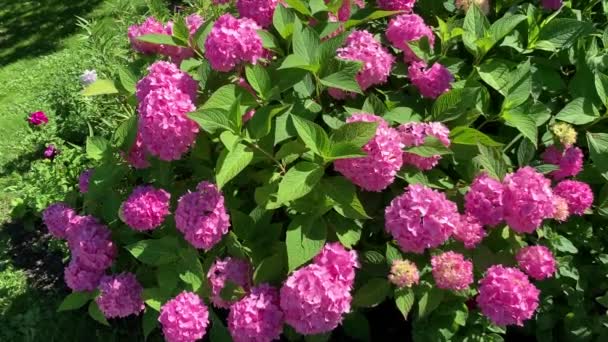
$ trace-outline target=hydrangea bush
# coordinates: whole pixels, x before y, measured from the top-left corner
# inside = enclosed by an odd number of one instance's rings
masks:
[[[227,11],[217,18],[180,14],[167,23],[151,17],[125,31],[133,49],[133,63],[147,63],[143,74],[121,73],[116,80],[98,79],[88,86],[87,95],[118,93],[130,99],[134,114],[119,126],[111,140],[90,136],[85,151],[96,167],[80,175],[81,202],[52,204],[42,216],[52,236],[66,240],[72,255],[64,277],[72,291],[59,310],[76,309],[88,304],[89,315],[105,325],[127,316],[139,317],[144,335],[161,334],[166,341],[194,341],[208,337],[213,341],[328,340],[345,336],[362,341],[383,336],[382,318],[417,341],[502,341],[504,336],[534,335],[543,341],[563,333],[570,338],[584,340],[608,338],[608,318],[599,315],[608,305],[606,274],[608,267],[605,226],[608,213],[608,134],[603,133],[608,89],[605,61],[606,35],[588,21],[602,6],[582,2],[462,1],[236,0],[215,2]]]

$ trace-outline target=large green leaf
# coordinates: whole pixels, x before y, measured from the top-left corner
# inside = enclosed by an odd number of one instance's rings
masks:
[[[472,145],[482,144],[486,146],[497,147],[502,146],[502,144],[495,141],[491,138],[483,133],[473,128],[463,126],[459,126],[454,128],[450,131],[450,136],[451,142],[455,144]]]
[[[106,326],[110,326],[110,325],[104,315],[101,311],[96,301],[91,301],[88,307],[88,312],[90,317],[94,319],[96,321]]]
[[[358,62],[350,62],[341,61],[339,64],[338,71],[324,77],[320,79],[321,84],[325,85],[325,86],[342,90],[357,93],[362,93],[356,78],[355,78],[361,67],[361,64]]]
[[[425,143],[422,145],[409,148],[406,149],[406,152],[418,155],[422,157],[431,157],[437,155],[453,154],[451,150],[445,146],[443,144],[440,140],[432,136],[429,136],[425,139]]]
[[[290,36],[293,32],[295,15],[292,11],[288,9],[283,6],[277,6],[274,12],[273,17],[273,24],[275,28],[284,39]]]
[[[95,160],[100,160],[109,153],[110,144],[105,138],[97,136],[88,136],[86,142],[86,153],[88,158]]]
[[[533,143],[535,147],[537,146],[538,136],[538,132],[535,120],[531,117],[525,114],[518,112],[514,112],[506,111],[502,113],[502,117],[505,121],[507,125],[515,128]]]
[[[371,307],[375,306],[379,304],[389,295],[390,289],[390,285],[386,278],[372,278],[364,283],[362,287],[357,290],[356,291],[353,298],[353,306],[358,307]]]
[[[487,59],[484,63],[477,67],[478,74],[480,75],[481,79],[494,89],[500,93],[504,96],[506,96],[508,91],[508,87],[510,80],[510,71],[509,62],[498,59]]]
[[[418,302],[418,317],[421,318],[428,316],[432,312],[439,307],[444,297],[445,293],[444,291],[435,287],[430,288],[426,288],[423,293]]]
[[[327,219],[327,223],[330,228],[334,230],[341,244],[348,248],[353,248],[359,241],[361,237],[362,231],[361,225],[357,222],[339,215],[335,212],[330,212],[324,217]]]
[[[598,171],[601,172],[604,178],[608,179],[608,133],[590,133],[589,131],[586,135],[588,144],[590,157]]]
[[[329,150],[330,144],[329,138],[323,128],[313,122],[300,117],[296,115],[289,115],[297,132],[298,136],[310,150],[321,156],[326,155]]]
[[[172,36],[165,34],[147,34],[137,37],[138,41],[149,43],[160,45],[177,46],[183,45],[183,43],[178,41],[174,40]]]
[[[320,165],[306,161],[302,161],[297,164],[288,170],[281,180],[278,191],[277,200],[280,203],[286,203],[304,196],[310,192],[320,180],[324,173],[324,168]]]
[[[302,30],[298,30],[297,26],[293,33],[292,42],[294,54],[303,58],[309,65],[313,65],[317,64],[317,54],[320,44],[320,39],[317,33],[313,30],[305,26]]]
[[[82,95],[87,96],[103,95],[108,94],[114,94],[119,92],[115,85],[113,81],[104,79],[98,79],[98,80],[89,85],[82,91]]]
[[[396,305],[399,310],[402,314],[407,321],[407,317],[413,306],[415,301],[415,296],[413,291],[409,288],[400,288],[395,290],[394,296]]]
[[[270,77],[266,68],[261,66],[259,63],[255,65],[246,67],[246,74],[247,80],[253,89],[258,93],[260,97],[264,99],[268,98],[273,87],[271,83]]]
[[[343,125],[334,132],[331,136],[331,144],[342,143],[347,142],[360,147],[368,143],[375,135],[378,124],[377,122],[354,122],[350,123],[347,123]]]
[[[286,233],[286,246],[288,265],[288,269],[290,272],[312,259],[322,248],[326,240],[326,226],[323,220],[310,216],[296,216],[291,222]]]
[[[579,38],[590,34],[595,30],[592,23],[569,18],[557,18],[552,20],[541,28],[538,38],[533,48],[551,51],[556,51],[570,47]]]
[[[242,112],[249,107],[256,106],[257,103],[254,97],[244,89],[233,84],[229,84],[221,87],[214,92],[198,111],[204,113],[203,109],[209,109],[214,108],[229,111],[239,96],[241,97],[240,104]]]
[[[433,104],[431,112],[432,119],[435,121],[443,121],[441,122],[451,121],[459,118],[470,111],[475,108],[476,104],[481,88],[479,87],[467,87],[465,88],[456,88],[444,93],[437,98]]]
[[[569,103],[557,114],[555,118],[559,120],[564,121],[576,125],[581,125],[589,123],[599,118],[599,112],[595,105],[587,98],[580,97],[573,100]]]
[[[231,151],[225,150],[223,151],[218,159],[216,167],[216,182],[219,189],[223,188],[223,186],[235,177],[249,165],[253,159],[254,155],[253,151],[248,147],[239,143]]]
[[[206,278],[199,257],[197,250],[192,247],[180,249],[180,261],[178,262],[179,278],[185,283],[189,285],[191,291],[195,292],[199,290]]]
[[[321,188],[326,195],[334,202],[334,209],[343,216],[352,219],[365,219],[370,218],[367,214],[357,195],[356,187],[351,182],[340,176],[325,178],[321,181]]]
[[[78,309],[84,306],[87,302],[95,297],[95,292],[73,292],[67,295],[59,306],[57,310],[58,312]]]
[[[255,114],[252,119],[247,123],[247,128],[250,133],[252,138],[257,139],[263,138],[271,132],[273,119],[275,116],[283,114],[288,113],[292,106],[284,106],[278,105],[276,106],[266,106],[256,109]]]
[[[481,144],[478,144],[480,155],[473,159],[479,164],[493,177],[498,179],[502,179],[507,172],[507,165],[503,157],[503,154],[499,148],[489,147],[485,146]]]
[[[508,85],[508,91],[503,106],[504,109],[508,109],[516,107],[522,104],[530,97],[532,89],[532,75],[530,69],[531,65],[529,59],[526,62],[519,64],[517,68],[509,74],[510,81]]]
[[[141,240],[125,247],[134,257],[143,263],[156,266],[175,262],[178,258],[179,245],[177,239],[171,236],[167,236],[160,239],[155,239]]]

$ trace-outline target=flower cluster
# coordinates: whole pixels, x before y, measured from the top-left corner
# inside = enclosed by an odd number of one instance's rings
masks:
[[[91,175],[92,177],[94,169],[88,169],[84,171],[79,175],[79,189],[80,193],[88,193],[88,191]]]
[[[402,11],[405,13],[411,13],[415,4],[417,0],[377,0],[377,4],[380,9],[388,10],[393,11]]]
[[[444,146],[450,147],[449,130],[443,123],[435,122],[425,123],[411,122],[399,126],[398,129],[401,139],[401,140],[405,147],[416,147],[424,144],[427,137],[433,137],[438,139]],[[403,164],[408,165],[412,165],[421,170],[429,170],[435,167],[441,158],[441,156],[437,155],[429,157],[423,157],[413,153],[405,152],[403,155]]]
[[[476,218],[482,225],[495,226],[502,222],[503,218],[503,205],[502,201],[503,189],[502,183],[490,177],[486,173],[482,173],[473,180],[470,189],[465,196],[465,209],[467,214]]]
[[[430,27],[426,25],[423,18],[415,14],[402,14],[390,20],[386,33],[387,38],[395,48],[402,50],[404,54],[404,60],[406,64],[420,60],[408,45],[409,42],[413,42],[419,40],[423,37],[427,38],[430,46],[434,46],[435,37]]]
[[[279,293],[277,289],[267,284],[262,284],[251,289],[251,292],[236,303],[231,306],[228,318],[228,328],[232,337],[235,342],[268,342],[279,339],[283,329],[283,314],[280,308],[280,304]]]
[[[176,46],[164,45],[161,49],[161,54],[165,55],[170,57],[172,62],[178,65],[180,65],[183,60],[194,56],[194,52],[191,48]],[[191,14],[185,18],[185,22],[189,32],[189,36],[193,37],[194,35],[202,25],[204,22],[203,18],[196,14]],[[174,23],[170,20],[165,27],[165,33],[169,35],[173,35],[173,31]],[[190,43],[193,44],[192,39],[190,39]]]
[[[44,157],[47,159],[53,160],[55,157],[55,156],[59,154],[59,151],[54,144],[49,144],[45,149],[43,153]]]
[[[471,261],[465,260],[464,255],[450,251],[431,257],[432,273],[438,288],[460,291],[468,288],[473,282],[473,265]]]
[[[559,169],[550,173],[550,176],[556,180],[560,180],[569,177],[576,176],[582,170],[583,162],[583,153],[580,148],[572,146],[562,151],[553,145],[548,147],[541,156],[544,162],[558,166]]]
[[[174,298],[165,303],[161,308],[160,314],[158,321],[160,322],[165,339],[169,342],[194,342],[204,337],[209,321],[209,310],[199,296],[194,293],[184,291]]]
[[[43,213],[43,221],[46,226],[51,234],[55,237],[61,239],[67,239],[68,230],[70,226],[70,223],[73,217],[77,215],[75,211],[64,203],[54,203],[46,208]]]
[[[165,33],[165,29],[162,23],[161,23],[152,17],[148,17],[144,22],[138,25],[133,25],[128,28],[128,37],[131,43],[132,48],[137,51],[144,54],[150,54],[159,53],[161,46],[151,43],[144,42],[139,40],[138,38],[145,35],[152,34],[161,34]]]
[[[104,276],[101,280],[99,286],[100,295],[95,299],[104,316],[108,318],[125,317],[134,314],[138,314],[145,309],[144,303],[142,297],[143,288],[137,280],[134,274],[127,272],[112,276]]]
[[[556,262],[550,250],[544,246],[531,246],[529,247],[525,247],[518,251],[516,257],[519,268],[531,277],[538,280],[542,280],[550,277],[556,272]]]
[[[131,194],[128,198],[122,205],[120,211],[120,215],[124,222],[132,228],[140,231],[151,230],[161,225],[165,218],[169,213],[170,197],[169,193],[162,189],[157,189],[151,186],[138,186]]]
[[[272,22],[274,11],[279,1],[277,0],[237,0],[236,5],[240,16],[244,18],[248,18],[252,19],[259,25],[264,28],[270,26]]]
[[[568,209],[568,213],[578,215],[583,215],[592,205],[594,198],[593,193],[589,185],[583,182],[571,180],[564,180],[557,184],[557,185],[554,189],[554,194],[562,198],[566,201]]]
[[[223,308],[228,308],[232,303],[221,298],[221,292],[228,281],[243,288],[243,290],[248,291],[251,285],[251,278],[252,274],[251,265],[244,260],[228,257],[224,259],[217,259],[210,268],[207,275],[211,288],[211,301],[216,307]]]
[[[408,69],[408,76],[414,86],[418,89],[422,96],[433,99],[446,92],[451,88],[451,84],[453,80],[453,76],[448,69],[439,63],[434,63],[429,69],[426,63],[417,61],[411,64]]]
[[[49,119],[43,111],[38,111],[36,112],[30,113],[30,114],[27,119],[27,121],[31,124],[35,126],[37,126],[48,123]]]
[[[388,277],[389,281],[395,285],[400,288],[407,287],[411,287],[415,284],[418,284],[420,275],[416,264],[408,260],[394,260],[392,263],[389,276]]]
[[[147,159],[147,152],[143,144],[141,133],[138,132],[135,141],[129,149],[127,153],[122,153],[123,158],[132,166],[136,169],[144,169],[149,167],[151,165]]]
[[[577,137],[577,133],[575,129],[569,124],[564,122],[560,122],[555,124],[551,127],[551,130],[560,143],[567,148],[571,147],[576,143]]]
[[[487,235],[483,227],[480,223],[475,217],[471,215],[466,214],[461,216],[460,223],[456,227],[454,231],[453,235],[455,239],[462,242],[467,249],[471,249],[477,246],[483,239]]]

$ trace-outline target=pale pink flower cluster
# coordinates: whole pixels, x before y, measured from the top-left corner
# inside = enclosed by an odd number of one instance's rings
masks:
[[[280,308],[280,304],[279,293],[277,289],[267,284],[262,284],[251,289],[251,292],[236,303],[231,306],[228,318],[228,328],[232,337],[235,342],[268,342],[279,339],[283,329],[283,314]]]
[[[362,113],[356,113],[346,120],[348,123],[355,122],[378,122],[378,125],[375,136],[363,147],[363,151],[368,155],[364,157],[342,159],[334,161],[335,169],[356,185],[368,191],[382,191],[394,181],[396,173],[402,167],[402,158],[403,154],[402,149],[403,145],[397,131],[389,126],[385,120],[372,114]]]
[[[425,249],[438,247],[448,240],[460,223],[460,219],[456,204],[447,199],[445,194],[419,184],[411,184],[406,189],[405,193],[393,199],[385,211],[385,230],[392,235],[404,252],[423,253]]]
[[[581,149],[574,146],[570,147],[563,151],[552,145],[545,150],[541,156],[544,162],[559,166],[559,169],[550,173],[550,176],[556,180],[560,180],[569,177],[576,176],[582,170],[583,164],[583,153]]]
[[[168,301],[161,307],[161,311],[158,320],[161,325],[163,334],[167,342],[194,342],[204,337],[209,323],[209,312],[207,307],[197,294],[185,291]]]
[[[180,198],[175,215],[176,228],[183,233],[186,240],[195,247],[208,250],[218,243],[227,232],[230,226],[230,218],[225,207],[224,198],[216,185],[203,181],[197,185],[196,191],[187,193]]]
[[[246,292],[250,290],[252,273],[251,266],[247,261],[229,257],[222,259],[216,259],[208,271],[207,276],[211,289],[211,301],[216,307],[223,308],[227,308],[234,303],[223,300],[220,294],[222,290],[225,286],[226,282],[230,282],[243,288]]]
[[[133,314],[137,315],[145,308],[142,296],[143,289],[133,273],[126,272],[111,276],[103,276],[98,287],[100,292],[99,296],[95,299],[100,309],[106,318],[125,317]]]
[[[377,0],[376,2],[379,8],[385,10],[389,10],[393,11],[397,10],[402,11],[406,13],[411,13],[415,4],[417,0]]]
[[[264,49],[262,45],[262,41],[256,31],[261,28],[254,20],[246,18],[237,19],[230,14],[224,14],[215,22],[209,34],[205,43],[205,56],[215,71],[227,72],[233,70],[238,64],[245,63],[255,64],[264,55]]]
[[[137,83],[137,96],[140,102],[138,107],[139,115],[139,131],[144,146],[149,153],[164,161],[178,160],[190,147],[194,142],[199,129],[197,124],[186,116],[187,113],[196,110],[194,103],[196,91],[196,83],[186,74],[181,71],[171,63],[159,61],[150,66],[150,74]]]
[[[494,323],[501,326],[512,325],[516,325],[523,326],[523,322],[531,318],[538,307],[538,303],[540,291],[534,285],[530,283],[526,275],[515,268],[505,267],[501,265],[494,265],[487,270],[484,278],[480,280],[479,293],[477,297],[477,303],[483,314],[489,318]]]
[[[485,173],[482,173],[475,178],[470,187],[470,189],[465,196],[465,210],[467,214],[478,219],[482,225],[495,226],[499,224],[503,219],[503,204],[502,200],[503,186],[501,182],[489,176]]]
[[[556,262],[554,257],[550,250],[547,247],[538,245],[540,246],[533,246],[525,247],[519,250],[516,256],[519,268],[531,277],[537,280],[541,280],[552,277],[556,271]]]
[[[354,284],[350,276],[355,274],[353,268],[358,266],[355,253],[347,251],[337,243],[326,247],[316,259],[320,264],[316,262],[295,271],[285,282],[280,291],[280,306],[283,311],[286,323],[293,327],[299,334],[310,335],[328,332],[336,328],[341,322],[344,314],[350,311],[352,297],[350,292]]]
[[[426,63],[416,61],[411,64],[408,69],[408,76],[413,85],[418,89],[422,96],[433,99],[450,90],[451,84],[454,80],[453,76],[448,69],[441,64],[435,63],[429,68]]]
[[[43,221],[46,226],[51,234],[55,237],[61,239],[67,239],[67,232],[69,228],[70,222],[77,214],[73,209],[69,207],[64,203],[59,202],[50,205],[44,210],[43,215]]]
[[[565,200],[567,204],[569,213],[581,216],[590,208],[594,200],[594,195],[589,185],[583,182],[571,180],[564,180],[557,184],[553,191],[555,195],[559,196]]]
[[[432,256],[431,261],[432,269],[432,273],[438,288],[459,291],[466,290],[473,281],[473,265],[471,261],[465,259],[463,255],[452,251],[449,251],[441,254]]]
[[[88,169],[84,171],[79,175],[79,191],[84,194],[88,192],[89,185],[91,176],[92,176],[94,170],[92,169]]]
[[[445,125],[439,122],[420,123],[418,122],[410,122],[401,125],[397,128],[399,132],[402,142],[405,147],[416,147],[424,144],[427,137],[433,137],[438,139],[445,147],[449,147],[451,143],[449,137],[450,131]],[[441,156],[437,155],[429,157],[423,157],[413,153],[405,152],[403,154],[403,165],[412,165],[421,170],[429,170],[435,167],[441,158]]]
[[[435,37],[430,27],[426,25],[423,18],[415,14],[402,14],[390,20],[386,33],[387,38],[395,48],[403,50],[405,64],[420,60],[408,45],[409,42],[413,42],[419,40],[423,37],[427,37],[431,47],[434,45]]]
[[[551,189],[550,180],[545,177],[540,173],[530,167],[523,167],[514,173],[508,174],[503,181],[504,188],[503,193],[503,206],[504,218],[507,224],[515,231],[521,233],[531,233],[539,227],[544,219],[552,218],[554,214],[553,193]]]
[[[137,136],[135,141],[126,154],[122,153],[123,158],[132,166],[136,169],[144,169],[150,166],[150,162],[146,159],[148,154],[143,143],[140,131],[139,133],[138,131]]]
[[[274,11],[279,1],[277,0],[237,0],[236,4],[240,17],[253,19],[257,24],[264,28],[270,26],[272,23]]]
[[[567,220],[569,218],[570,214],[568,206],[568,202],[563,198],[559,196],[556,195],[554,190],[554,201],[553,199],[554,207],[554,214],[553,218],[558,221],[563,222]]]
[[[479,221],[473,216],[466,214],[465,215],[461,215],[461,219],[455,230],[453,234],[455,239],[462,242],[467,249],[472,249],[476,247],[483,239],[487,235],[483,227]]]
[[[135,188],[131,194],[122,205],[120,211],[120,215],[122,219],[127,225],[136,230],[141,231],[151,230],[161,225],[167,215],[169,215],[170,197],[169,193],[162,189],[157,189],[151,186],[140,186]]]
[[[393,260],[388,278],[390,282],[400,288],[407,287],[411,287],[415,284],[419,284],[419,277],[420,279],[419,271],[415,263],[408,260]]]

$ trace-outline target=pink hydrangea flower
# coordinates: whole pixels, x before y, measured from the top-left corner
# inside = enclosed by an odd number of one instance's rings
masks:
[[[42,111],[38,111],[36,112],[30,113],[27,120],[31,125],[37,126],[48,123],[48,118],[44,112]]]
[[[248,110],[242,117],[242,122],[245,123],[252,119],[256,112],[255,110]]]
[[[240,17],[253,19],[257,24],[264,28],[269,26],[272,24],[274,11],[279,1],[277,0],[237,0],[236,4]]]
[[[204,181],[199,183],[195,192],[191,192],[182,196],[179,201],[175,214],[176,228],[185,235],[185,239],[190,243],[197,248],[208,250],[220,241],[223,236],[227,233],[230,226],[230,218],[224,203],[224,197],[214,184]]]
[[[260,28],[256,22],[247,18],[236,19],[230,14],[223,14],[215,23],[205,42],[205,55],[214,70],[225,72],[231,71],[236,65],[244,62],[254,64],[261,58],[264,52],[261,39],[257,33]]]
[[[395,239],[404,252],[423,253],[425,249],[438,247],[448,240],[460,222],[456,204],[448,200],[444,194],[419,184],[411,184],[406,189],[405,193],[393,199],[385,211],[385,228]]]
[[[406,13],[411,13],[415,4],[416,0],[377,0],[376,3],[379,8],[385,10],[395,11],[396,10],[403,11]]]
[[[363,147],[363,151],[367,153],[365,157],[341,159],[334,162],[335,169],[355,184],[368,191],[382,191],[394,181],[396,173],[402,167],[402,145],[398,132],[389,126],[385,120],[372,114],[362,113],[356,113],[346,120],[348,123],[355,122],[378,122],[378,125],[375,136]]]
[[[449,135],[450,131],[444,124],[437,122],[424,123],[410,122],[409,123],[401,125],[397,128],[400,134],[401,140],[405,147],[413,147],[422,145],[425,143],[425,139],[430,136],[439,139],[444,146],[449,147],[451,142],[450,143]],[[441,156],[437,155],[429,157],[424,157],[408,152],[403,152],[403,163],[406,165],[412,165],[421,170],[429,170],[435,167],[441,158]]]
[[[85,220],[86,223],[81,225],[75,233],[71,246],[74,259],[84,267],[97,270],[104,270],[111,266],[117,253],[116,245],[111,241],[111,232],[106,226],[91,220]]]
[[[338,242],[325,244],[321,251],[314,257],[313,262],[320,266],[326,267],[331,275],[337,280],[345,284],[353,284],[355,277],[355,268],[359,268],[359,265],[356,251],[352,250],[348,251]]]
[[[554,206],[554,214],[553,218],[558,221],[563,222],[564,222],[569,218],[570,214],[568,206],[568,202],[563,198],[559,196],[555,195],[555,191],[553,200]]]
[[[341,7],[338,10],[337,16],[332,13],[328,13],[330,23],[331,22],[335,22],[339,21],[341,22],[345,22],[349,20],[351,15],[351,0],[343,0]],[[365,4],[363,0],[352,0],[355,5],[360,8],[364,8]],[[331,0],[325,0],[325,3],[329,3]]]
[[[546,246],[530,246],[529,247],[525,247],[519,250],[516,256],[519,268],[531,277],[537,280],[541,280],[552,277],[556,271],[556,262],[552,253]]]
[[[438,288],[459,291],[466,290],[473,281],[473,265],[471,261],[465,259],[463,255],[452,251],[449,251],[438,255],[432,256],[431,261],[432,269],[432,273]]]
[[[329,95],[333,98],[337,100],[345,100],[349,98],[356,98],[357,93],[345,91],[335,88],[328,88],[327,90]]]
[[[465,210],[467,214],[476,217],[482,225],[495,226],[499,224],[503,219],[503,205],[502,201],[503,187],[502,183],[497,180],[490,177],[485,173],[481,173],[474,180],[471,185],[470,189],[465,196]]]
[[[67,239],[67,232],[71,219],[76,216],[76,212],[72,208],[68,207],[65,203],[58,202],[51,205],[46,208],[43,213],[43,222],[47,227],[49,231],[54,237],[62,239]]]
[[[554,213],[553,194],[551,188],[550,180],[546,178],[540,173],[530,167],[523,167],[516,172],[507,175],[503,182],[504,187],[503,196],[504,219],[509,226],[518,233],[531,233],[539,227],[544,219],[552,218]]]
[[[159,53],[161,50],[161,45],[143,42],[138,40],[137,38],[144,35],[151,34],[164,34],[164,25],[152,17],[148,17],[142,24],[138,25],[133,25],[128,28],[128,37],[130,41],[132,48],[137,51],[144,54],[150,54]]]
[[[165,303],[161,308],[161,312],[158,321],[160,322],[164,336],[167,342],[194,342],[204,337],[209,323],[209,314],[208,309],[204,303],[195,293],[184,291],[174,298]]]
[[[83,266],[75,260],[73,259],[64,270],[64,279],[67,286],[74,291],[78,292],[85,291],[91,291],[97,288],[101,278],[104,274],[104,270],[89,269]]]
[[[235,342],[268,342],[279,339],[283,329],[283,314],[280,308],[279,294],[278,290],[266,284],[261,284],[251,290],[249,294],[230,307],[230,312],[228,318],[228,328],[232,337]]]
[[[151,165],[147,159],[147,153],[142,140],[141,133],[138,132],[137,135],[136,140],[131,147],[127,153],[122,153],[123,158],[132,166],[136,169],[144,169],[149,167]]]
[[[49,144],[45,149],[43,153],[43,154],[46,159],[50,159],[52,160],[59,154],[59,150],[56,148],[54,144]]]
[[[540,291],[534,285],[530,283],[526,275],[515,268],[505,267],[501,265],[494,265],[487,270],[484,278],[480,280],[479,293],[477,297],[477,303],[483,314],[496,324],[501,326],[512,325],[516,325],[523,326],[523,322],[531,318],[538,307],[538,303]]]
[[[191,48],[187,47],[175,46],[167,45],[163,45],[161,51],[162,54],[170,57],[172,62],[178,65],[180,65],[183,60],[194,56],[194,52]],[[200,15],[196,14],[191,14],[185,18],[185,23],[188,28],[191,42],[192,44],[192,38],[197,31],[202,25],[204,23],[204,19]],[[165,33],[168,35],[173,35],[173,29],[174,23],[170,20],[165,27]]]
[[[462,215],[461,218],[460,224],[457,225],[454,234],[454,238],[459,241],[463,242],[464,246],[468,249],[472,249],[476,247],[483,239],[486,235],[484,228],[476,218],[470,215]]]
[[[92,176],[94,170],[92,169],[88,169],[84,171],[79,175],[79,191],[84,194],[88,192],[89,185],[91,176]]]
[[[415,284],[419,284],[419,272],[416,264],[408,260],[393,260],[388,278],[390,282],[400,288],[407,287],[411,287]]]
[[[562,0],[542,0],[542,6],[544,9],[551,10],[558,10],[562,5]]]
[[[450,90],[451,86],[451,83],[454,79],[449,70],[439,63],[434,63],[429,69],[425,62],[413,62],[408,69],[408,76],[414,86],[418,89],[422,96],[433,99]]]
[[[422,17],[415,14],[404,14],[396,17],[391,20],[386,31],[386,36],[393,46],[403,51],[405,63],[408,63],[420,60],[411,49],[408,44],[410,42],[416,41],[426,36],[431,47],[434,45],[435,38],[431,28],[426,25]]]
[[[164,61],[157,61],[148,68],[149,73],[137,83],[136,90],[136,95],[139,102],[143,102],[150,92],[161,89],[165,89],[173,87],[186,94],[189,96],[192,102],[196,101],[197,86],[197,82],[189,75],[178,68],[178,66],[172,63]]]
[[[559,166],[559,169],[550,173],[550,176],[557,180],[577,175],[582,170],[583,162],[583,153],[579,147],[569,147],[563,152],[553,145],[545,150],[541,156],[545,163],[551,164]]]
[[[70,218],[68,225],[65,230],[65,235],[69,246],[71,250],[74,250],[79,242],[79,235],[80,231],[84,229],[89,229],[86,227],[99,225],[99,221],[94,217],[90,215],[83,216],[79,215],[75,215]]]
[[[221,298],[221,292],[227,282],[230,282],[241,287],[248,292],[251,285],[252,272],[251,265],[247,262],[243,260],[228,257],[224,259],[217,259],[210,268],[207,275],[211,288],[211,301],[216,307],[223,308],[228,308],[232,303]]]
[[[157,189],[151,186],[138,186],[131,194],[126,201],[122,204],[120,212],[122,220],[132,228],[140,231],[151,230],[161,225],[165,218],[170,213],[169,209],[170,203],[170,194],[162,189]]]
[[[568,212],[577,215],[583,215],[586,210],[590,208],[593,203],[594,197],[593,193],[589,185],[583,182],[570,180],[564,180],[557,184],[554,190],[554,194],[564,199],[568,205]]]
[[[143,289],[133,273],[124,272],[120,274],[111,276],[103,276],[98,287],[100,292],[99,296],[95,300],[103,314],[106,318],[125,317],[133,314],[138,315],[145,307],[142,297]]]

